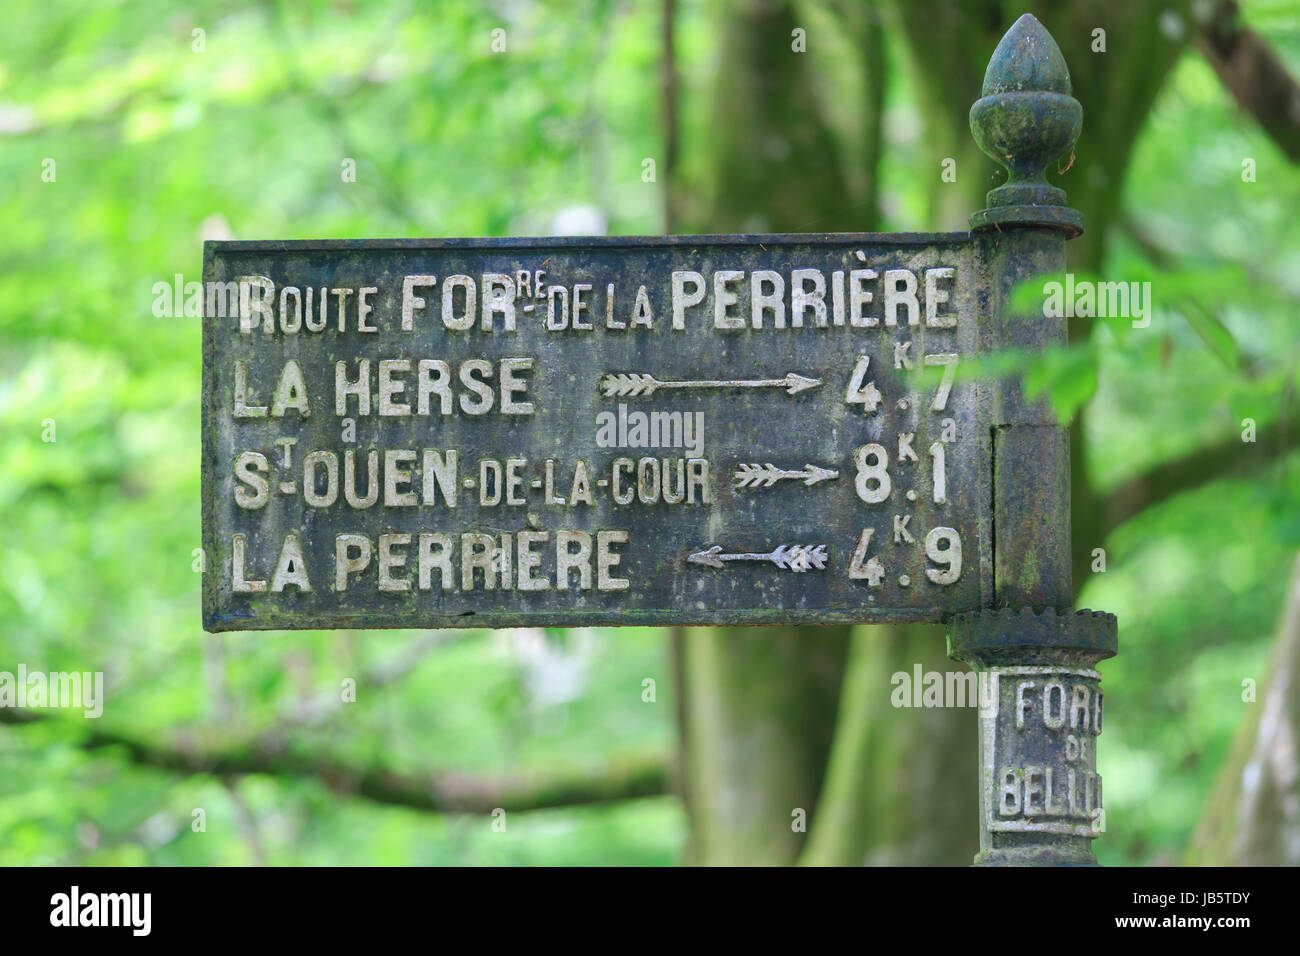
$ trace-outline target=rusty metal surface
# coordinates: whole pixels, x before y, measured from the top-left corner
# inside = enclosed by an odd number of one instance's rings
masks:
[[[996,344],[984,239],[961,233],[574,239],[503,239],[208,243],[204,281],[225,284],[252,275],[273,283],[271,332],[255,311],[256,330],[244,332],[238,315],[207,315],[204,331],[204,623],[209,629],[813,622],[935,620],[992,602],[991,437],[995,400],[987,384],[958,377],[938,410],[939,381],[917,381],[896,365],[925,366],[925,355],[968,359]],[[488,273],[516,278],[515,329],[500,310],[460,331],[442,321],[442,291],[449,276],[472,276],[481,311]],[[322,332],[283,329],[279,298],[285,288],[345,288],[345,332],[337,332],[333,293]],[[519,274],[540,272],[572,302],[581,283],[591,331],[547,329],[548,299],[526,299]],[[702,447],[636,447],[631,415],[662,411],[702,425]],[[518,504],[481,502],[483,460],[516,470]],[[753,274],[761,269],[783,277],[783,328],[770,307],[753,323]],[[825,326],[810,305],[793,326],[796,269],[815,270],[824,282]],[[431,391],[426,415],[414,411],[419,362],[446,363],[450,407]],[[336,363],[343,362],[346,382],[359,378],[359,360],[369,360],[369,414],[358,414],[360,398],[346,396],[346,415],[336,409]],[[918,284],[917,316],[901,298],[890,326],[884,296],[885,270],[905,270]],[[388,399],[391,407],[412,404],[411,415],[379,415],[379,361],[411,363],[389,374],[406,388]],[[479,400],[460,378],[468,362],[489,362],[477,380],[494,389],[489,412],[469,415],[462,402]],[[296,392],[277,416],[274,399],[290,360],[301,370],[310,413],[302,415]],[[683,279],[681,329],[673,328],[673,273],[690,271],[704,277],[704,299],[689,306],[691,283]],[[449,450],[457,451],[453,506],[438,480],[424,482],[425,449],[449,475]],[[606,289],[613,284],[613,321],[630,326],[640,287],[650,305],[652,327],[607,328]],[[854,270],[876,270],[861,286],[874,293],[855,328],[848,290]],[[437,276],[414,290],[427,301],[403,330],[404,278]],[[354,459],[358,507],[340,489],[327,505],[330,467],[344,485],[348,454]],[[379,455],[379,501],[364,507],[370,452]],[[374,332],[357,332],[357,289],[374,288],[367,298]],[[505,360],[514,360],[514,412],[501,415]],[[587,468],[591,503],[570,501],[578,461]],[[613,447],[600,436],[602,413],[628,423]],[[236,363],[242,367],[244,405],[268,414],[236,419]],[[360,559],[368,547],[370,559],[337,590],[339,560]],[[934,309],[925,300],[927,269],[954,268],[951,280],[936,277]],[[570,553],[592,553],[559,577],[560,535]],[[243,538],[242,581],[258,590],[235,591],[235,535]],[[716,328],[717,290],[737,295],[721,320],[741,327]],[[303,462],[312,452],[315,500],[306,501]],[[612,482],[619,467],[622,486],[634,490],[630,503],[616,503]],[[489,567],[465,568],[464,549],[482,549]],[[380,587],[380,535],[411,535],[388,539],[385,586]],[[453,325],[466,313],[463,287],[450,302]],[[407,453],[394,463],[397,485],[390,495],[386,452]],[[669,504],[693,469],[692,499]],[[961,543],[961,570],[953,576],[952,540]],[[426,581],[418,573],[423,540],[428,546]],[[600,554],[616,559],[600,584]],[[537,566],[521,570],[521,555],[537,557]]]

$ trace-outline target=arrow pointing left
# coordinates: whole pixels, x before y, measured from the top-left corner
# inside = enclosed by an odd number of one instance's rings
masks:
[[[800,573],[813,569],[820,570],[824,569],[827,558],[825,545],[810,545],[794,544],[779,546],[767,553],[740,552],[736,553],[725,552],[719,544],[693,553],[688,556],[687,561],[718,569],[724,568],[724,562],[747,561],[766,561],[774,564],[780,569]]]

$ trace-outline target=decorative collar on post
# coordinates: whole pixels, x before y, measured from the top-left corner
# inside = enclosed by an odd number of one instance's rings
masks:
[[[1065,205],[1066,191],[1048,184],[1045,173],[1049,164],[1071,154],[1082,128],[1082,106],[1073,96],[1070,76],[1061,51],[1051,35],[1033,15],[1023,14],[1000,41],[987,67],[981,97],[970,110],[971,133],[982,150],[1007,170],[1009,181],[987,193],[988,208],[972,214],[970,222],[973,232],[1015,226],[1044,226],[1059,229],[1070,239],[1083,232],[1083,215]]]

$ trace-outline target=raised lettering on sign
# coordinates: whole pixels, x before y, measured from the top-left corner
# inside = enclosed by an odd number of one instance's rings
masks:
[[[851,236],[734,238],[209,243],[206,252],[204,463],[205,624],[210,628],[464,626],[934,620],[990,600],[989,403],[983,386],[959,374],[984,341],[976,311],[984,246],[962,234],[924,237]]]

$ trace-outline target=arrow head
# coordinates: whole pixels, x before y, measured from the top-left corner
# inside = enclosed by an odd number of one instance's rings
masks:
[[[722,569],[724,565],[722,561],[716,556],[722,552],[721,546],[716,546],[690,554],[687,559],[687,562],[701,564],[718,569]]]
[[[837,478],[840,473],[836,470],[828,469],[809,464],[805,464],[804,469],[806,476],[803,483],[808,486],[814,485],[819,482],[830,479]]]
[[[794,395],[806,390],[813,388],[818,387],[822,384],[820,380],[810,378],[794,373],[788,373],[785,377],[786,386],[788,395]]]

